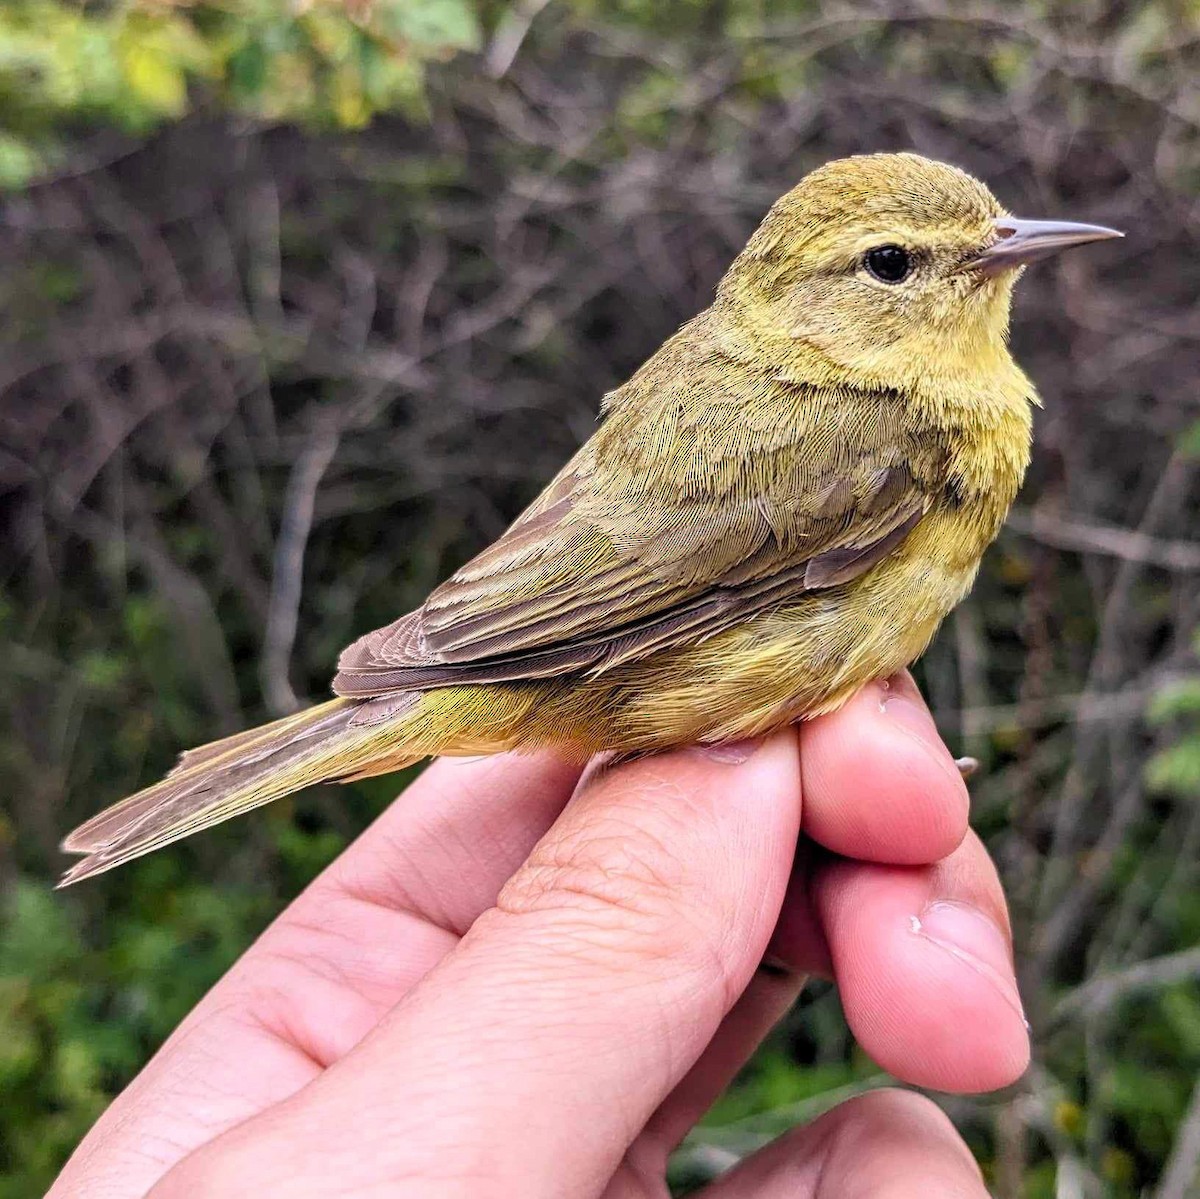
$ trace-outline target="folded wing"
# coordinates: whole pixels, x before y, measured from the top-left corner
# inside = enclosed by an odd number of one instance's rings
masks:
[[[699,640],[808,591],[840,586],[870,569],[890,553],[919,522],[945,484],[945,462],[938,446],[921,442],[903,428],[900,398],[888,391],[828,394],[771,380],[772,404],[746,408],[743,385],[733,394],[700,372],[686,375],[688,386],[646,386],[621,398],[595,436],[505,534],[436,589],[421,608],[355,642],[343,653],[333,689],[342,696],[372,696],[463,682],[491,682],[606,669],[672,646]]]

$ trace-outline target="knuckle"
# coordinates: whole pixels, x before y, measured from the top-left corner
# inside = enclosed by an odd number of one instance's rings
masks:
[[[501,893],[501,906],[514,913],[570,907],[595,911],[599,914],[655,920],[661,917],[680,891],[684,869],[668,845],[645,829],[634,829],[617,816],[576,828],[565,836],[557,836],[539,845]]]
[[[616,809],[589,812],[544,840],[498,895],[496,908],[509,917],[534,918],[552,927],[581,951],[623,955],[660,962],[664,970],[685,968],[722,969],[722,949],[728,921],[688,851],[696,845],[686,826],[686,803],[664,794],[649,818],[640,804],[636,820]],[[672,790],[672,784],[663,781],[654,790]]]

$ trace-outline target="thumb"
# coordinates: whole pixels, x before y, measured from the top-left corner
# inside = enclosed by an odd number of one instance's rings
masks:
[[[406,1178],[437,1178],[439,1196],[473,1195],[484,1178],[490,1194],[591,1195],[601,1192],[646,1121],[700,1055],[761,959],[779,914],[799,831],[800,791],[796,733],[789,729],[764,741],[674,753],[632,763],[592,777],[463,940],[356,1049],[290,1101],[225,1136],[199,1158],[234,1138],[242,1149],[216,1166],[218,1175],[263,1194],[285,1181],[292,1196],[388,1192]],[[212,1175],[171,1178],[183,1194],[222,1193]]]

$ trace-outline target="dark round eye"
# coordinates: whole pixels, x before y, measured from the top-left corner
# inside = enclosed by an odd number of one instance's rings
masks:
[[[892,284],[902,282],[910,274],[912,267],[912,260],[908,252],[899,245],[890,244],[871,249],[865,254],[864,263],[869,273],[882,282]]]

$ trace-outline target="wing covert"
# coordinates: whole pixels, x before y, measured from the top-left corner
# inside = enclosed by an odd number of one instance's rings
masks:
[[[735,395],[690,372],[687,388],[650,386],[612,406],[602,427],[508,531],[435,590],[421,608],[355,642],[343,653],[334,687],[337,694],[364,696],[464,682],[490,682],[607,668],[675,644],[703,638],[807,590],[839,586],[869,569],[894,549],[927,511],[944,484],[945,464],[937,446],[919,442],[903,428],[901,405],[893,392],[822,394],[814,389],[772,381],[774,406],[764,417],[760,406],[747,409],[743,383]]]

